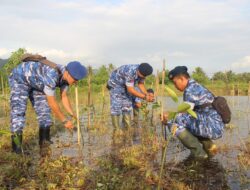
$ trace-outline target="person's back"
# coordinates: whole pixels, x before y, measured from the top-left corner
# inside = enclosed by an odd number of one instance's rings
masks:
[[[135,79],[137,75],[136,73],[138,66],[139,68],[139,64],[132,64],[130,65],[125,65],[121,66],[112,72],[110,78],[108,82],[108,85],[111,87],[124,87],[125,84]]]
[[[60,95],[63,106],[69,115],[75,116],[70,104],[67,94],[68,86],[77,83],[77,81],[83,78],[87,75],[87,70],[79,61],[73,61],[68,63],[66,67],[56,64],[44,58],[42,60],[26,61],[26,60],[13,69],[9,77],[10,91],[10,98],[11,118],[10,125],[12,146],[12,150],[18,154],[22,152],[22,139],[23,129],[25,126],[25,119],[27,104],[27,100],[29,99],[37,115],[39,126],[39,144],[41,148],[51,143],[50,138],[50,129],[53,123],[50,114],[52,110],[57,118],[60,119],[65,128],[74,128],[72,120],[67,118],[60,108],[56,100],[55,95],[56,87],[60,87]],[[20,143],[16,144],[16,138],[18,138]]]
[[[13,69],[10,77],[12,77],[19,82],[27,85],[38,90],[43,91],[44,87],[48,85],[48,86],[52,87],[56,86],[57,81],[55,80],[59,78],[59,74],[57,70],[47,65],[45,65],[39,62],[34,62],[30,61],[28,62],[24,62],[20,64],[15,68]],[[65,69],[62,65],[58,65],[58,69],[63,73]]]
[[[194,80],[193,79],[189,79],[188,84],[185,90],[183,95],[183,99],[185,102],[189,102],[194,104],[194,112],[195,110],[199,118],[196,121],[195,127],[190,127],[191,132],[197,135],[204,137],[204,138],[217,139],[221,137],[224,130],[224,125],[221,117],[218,113],[212,106],[208,106],[201,109],[197,109],[195,108],[206,104],[210,104],[214,101],[214,97],[212,93],[200,84]]]

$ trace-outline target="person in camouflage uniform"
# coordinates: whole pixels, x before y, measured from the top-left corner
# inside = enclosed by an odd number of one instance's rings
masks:
[[[62,122],[66,128],[73,128],[73,122],[65,116],[60,109],[55,97],[56,86],[60,88],[61,97],[63,105],[66,110],[71,116],[76,116],[73,112],[68,98],[66,93],[69,85],[72,85],[87,75],[87,71],[85,67],[76,61],[68,63],[67,67],[60,65],[56,65],[58,69],[56,69],[37,61],[27,61],[23,62],[13,69],[9,77],[9,83],[11,91],[10,94],[11,120],[10,130],[13,133],[12,138],[12,147],[14,152],[21,153],[21,144],[17,145],[13,139],[17,136],[22,144],[22,132],[25,125],[25,114],[27,106],[27,101],[29,98],[35,110],[39,124],[39,142],[40,146],[46,143],[51,143],[50,138],[50,128],[52,124],[51,115],[51,108],[54,113]]]
[[[138,124],[139,118],[140,109],[142,106],[143,99],[136,97],[132,97],[133,114],[134,118],[133,119],[135,124]],[[149,88],[150,89],[147,89],[148,96],[152,97],[153,99],[154,97],[154,93],[153,89]],[[139,88],[137,87],[135,87],[136,90],[140,92],[141,92]]]
[[[126,128],[130,127],[131,123],[132,100],[132,96],[138,97],[146,100],[147,101],[153,101],[153,98],[149,96],[144,85],[144,81],[147,76],[152,74],[153,70],[152,66],[147,63],[141,63],[143,64],[128,65],[124,65],[118,68],[112,72],[110,77],[108,81],[107,88],[109,89],[110,93],[111,109],[111,113],[112,123],[115,129],[119,128],[119,123],[120,115],[122,115],[124,124]],[[136,91],[134,87],[136,83],[141,91],[141,92]]]
[[[197,109],[199,106],[204,105],[208,103],[212,103],[214,99],[213,94],[197,82],[189,77],[189,75],[187,71],[187,67],[183,66],[178,66],[169,72],[168,78],[172,80],[176,88],[181,91],[184,91],[183,97],[183,101],[188,103],[191,107],[197,114],[197,119],[193,117],[187,113],[179,113],[176,118],[174,124],[172,120],[168,122],[168,126],[173,126],[177,127],[176,131],[176,135],[183,144],[185,146],[191,150],[191,155],[195,157],[207,157],[207,155],[212,156],[217,153],[217,148],[212,140],[216,139],[221,138],[224,130],[224,124],[221,117],[215,109],[211,105],[206,107]],[[165,114],[165,120],[167,120],[167,114]]]

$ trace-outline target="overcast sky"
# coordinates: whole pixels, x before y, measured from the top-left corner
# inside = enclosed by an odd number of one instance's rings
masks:
[[[191,71],[200,65],[209,76],[216,71],[226,71],[231,69],[235,72],[250,72],[250,1],[244,0],[94,0],[90,1],[84,0],[0,0],[0,58],[6,58],[14,51],[21,47],[26,49],[30,52],[43,54],[53,61],[63,65],[72,60],[79,60],[85,65],[91,65],[95,67],[112,63],[116,66],[146,62],[152,64],[155,70],[162,68],[162,59],[166,58],[167,68],[171,69],[178,65],[187,65]]]

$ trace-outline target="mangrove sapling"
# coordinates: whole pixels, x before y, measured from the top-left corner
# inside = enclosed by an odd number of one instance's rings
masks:
[[[178,113],[188,113],[195,118],[197,118],[197,117],[196,113],[192,110],[191,111],[191,107],[188,103],[182,102],[184,103],[179,104],[177,108],[177,111],[169,112],[168,119],[168,120],[172,120],[172,121],[173,125],[175,123],[175,120]],[[165,138],[165,141],[163,145],[163,149],[164,149],[162,158],[161,163],[160,173],[159,178],[158,185],[157,189],[160,190],[160,185],[163,171],[166,158],[166,155],[168,144],[171,138],[175,136],[175,134],[177,127],[174,125],[172,126],[171,134],[172,133],[173,134],[168,137],[170,138]],[[167,86],[166,85],[166,90],[168,94],[169,94],[173,101],[175,101],[177,104],[178,102],[178,97],[174,91],[170,88]],[[163,122],[163,113],[162,115],[162,120]],[[163,126],[166,128],[168,126]],[[163,124],[164,125],[164,124],[162,121]]]
[[[143,118],[144,121],[148,121],[149,119],[150,110],[148,106],[148,103],[144,101],[142,101],[142,104],[140,108],[139,109],[142,114]],[[153,112],[154,110],[159,108],[160,106],[161,108],[161,104],[162,103],[158,102],[154,101],[156,102],[150,103],[152,104],[151,109],[152,110],[151,113],[152,114],[150,120],[151,125],[153,125]]]
[[[77,129],[78,143],[79,147],[80,145],[81,138],[80,140],[81,137],[80,136],[80,129],[79,114],[79,107],[78,92],[78,88],[79,87],[75,86],[75,94],[76,108],[76,115]]]

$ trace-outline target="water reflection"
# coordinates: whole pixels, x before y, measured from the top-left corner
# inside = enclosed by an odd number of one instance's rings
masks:
[[[235,99],[228,97],[229,103],[234,101],[234,105],[231,105],[233,110],[233,116],[232,121],[233,127],[226,129],[223,138],[215,142],[222,150],[215,158],[206,160],[201,162],[195,162],[189,159],[184,159],[189,155],[189,151],[179,143],[178,139],[172,138],[168,146],[166,166],[166,175],[170,175],[172,178],[182,182],[190,186],[190,189],[224,189],[231,189],[235,190],[242,189],[250,189],[249,184],[249,180],[243,184],[240,174],[237,155],[241,152],[236,148],[242,146],[242,142],[246,141],[245,139],[249,138],[249,116],[246,112],[250,109],[249,100],[245,97]],[[92,166],[97,159],[105,155],[114,154],[119,154],[119,150],[125,147],[141,144],[143,134],[149,132],[161,138],[161,125],[154,123],[156,125],[151,127],[149,123],[144,123],[142,116],[138,123],[129,130],[113,130],[110,122],[105,127],[109,129],[103,134],[94,133],[91,131],[84,131],[84,141],[85,143],[83,148],[84,162],[87,166]],[[56,147],[61,144],[59,148],[57,147],[52,150],[52,154],[55,154],[55,149],[59,150],[58,155],[64,155],[74,157],[79,156],[78,152],[79,148],[77,144],[77,135],[75,132],[71,138],[66,132],[62,132],[57,139],[60,143],[56,143]],[[171,110],[176,108],[176,104],[168,98],[163,101],[167,104],[163,105]],[[161,152],[160,150],[157,162],[160,164]],[[69,142],[71,143],[70,147],[64,147]],[[159,117],[159,115],[154,115],[156,121]],[[247,169],[246,173],[249,173],[249,167]],[[236,110],[242,110],[245,112],[240,112]]]

